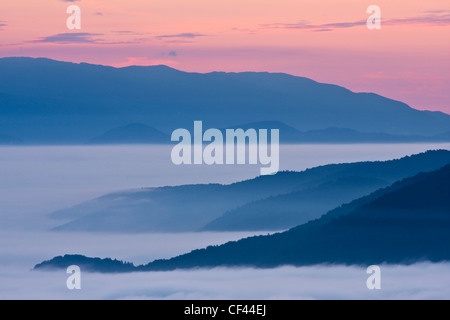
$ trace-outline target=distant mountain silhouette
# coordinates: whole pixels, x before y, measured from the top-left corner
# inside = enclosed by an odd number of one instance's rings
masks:
[[[446,132],[445,133],[433,136],[433,138],[438,140],[445,141],[450,141],[450,131]]]
[[[135,271],[135,266],[131,263],[115,260],[108,258],[104,259],[96,258],[89,258],[82,255],[65,255],[63,256],[56,257],[49,261],[45,261],[39,264],[34,267],[35,270],[67,269],[70,265],[75,265],[79,266],[81,270],[89,272],[102,272],[106,273],[127,272]]]
[[[294,138],[291,142],[300,143],[392,143],[425,142],[446,142],[450,141],[450,136],[446,134],[442,134],[429,136],[413,135],[398,135],[382,133],[366,132],[361,132],[351,129],[330,127],[325,129],[317,130],[312,130],[304,132]]]
[[[279,121],[264,121],[246,124],[230,126],[229,129],[235,129],[240,128],[244,130],[253,129],[279,129],[280,143],[399,143],[422,142],[450,142],[450,133],[429,136],[389,134],[385,133],[365,132],[344,128],[329,127],[324,129],[304,131],[298,130]],[[221,129],[224,136],[226,129]]]
[[[278,121],[258,121],[260,122],[255,122],[237,125],[232,125],[225,128],[220,129],[225,137],[226,135],[226,129],[239,129],[239,128],[244,130],[253,129],[257,130],[262,129],[267,129],[270,138],[270,129],[278,129],[279,133],[280,143],[292,143],[301,142],[303,137],[304,133],[298,130],[293,127],[289,126],[282,122]]]
[[[91,144],[118,144],[151,143],[153,144],[168,143],[170,142],[170,136],[162,132],[144,124],[135,123],[124,126],[112,129],[97,137],[90,139],[89,142]]]
[[[182,72],[163,66],[116,68],[83,63],[77,64],[44,59],[22,58],[0,58],[0,128],[11,135],[20,137],[28,143],[83,143],[111,129],[131,123],[144,123],[168,133],[177,128],[190,128],[195,120],[202,120],[207,127],[226,128],[235,124],[265,121],[280,121],[303,132],[331,128],[346,128],[362,132],[372,132],[399,135],[417,135],[432,136],[447,132],[450,125],[450,116],[440,112],[421,111],[413,109],[403,103],[370,93],[354,93],[342,87],[319,83],[309,79],[285,74],[258,72],[231,73],[215,72],[204,74]]]
[[[362,132],[350,129],[329,127],[325,129],[305,131],[300,131],[279,121],[263,121],[240,125],[234,125],[227,128],[219,129],[226,138],[226,129],[242,129],[244,130],[253,129],[257,130],[264,129],[268,130],[269,138],[270,143],[270,129],[279,129],[279,142],[283,144],[324,143],[408,143],[435,142],[450,142],[450,132],[431,136],[411,135],[398,135],[382,133]],[[87,144],[150,144],[175,144],[171,140],[171,136],[152,127],[138,123],[134,123],[114,128],[108,130],[102,134],[88,140]],[[9,135],[0,134],[0,144],[20,144],[25,145],[31,143]]]
[[[20,139],[6,134],[0,134],[0,145],[12,145],[21,144],[24,142]]]
[[[414,175],[420,172],[432,171],[450,163],[450,151],[438,150],[390,161],[362,162],[321,166],[300,172],[281,172],[272,176],[261,176],[257,178],[227,185],[214,184],[200,185],[190,185],[156,188],[147,188],[113,193],[52,214],[52,218],[65,219],[65,223],[54,229],[60,231],[156,232],[178,232],[216,230],[225,231],[258,230],[284,230],[317,218],[339,205],[368,194],[380,188],[385,187],[400,179]]]
[[[53,229],[59,231],[97,231],[120,232],[179,232],[196,231],[231,208],[242,205],[249,201],[265,197],[289,190],[296,181],[289,181],[285,186],[283,182],[284,178],[282,173],[276,179],[272,179],[272,185],[268,180],[261,178],[230,185],[209,184],[205,185],[190,185],[156,188],[146,188],[136,191],[120,192],[107,195],[65,210],[61,210],[53,214],[52,217],[62,219],[71,219],[71,221]],[[274,189],[273,185],[280,187]]]
[[[301,266],[319,264],[350,264],[365,265],[386,263],[407,264],[423,261],[437,262],[450,260],[450,252],[447,247],[450,240],[450,164],[436,171],[421,174],[395,183],[389,187],[377,191],[372,194],[335,209],[319,219],[297,227],[285,232],[266,236],[257,236],[231,242],[218,246],[212,246],[167,260],[157,260],[146,265],[135,267],[132,271],[161,271],[192,268],[233,267],[237,266],[270,268],[285,265]],[[66,265],[70,262],[61,261],[61,256],[43,263],[56,269]],[[100,272],[110,272],[99,263],[93,269]],[[130,272],[124,266],[122,272]],[[34,268],[39,270],[40,264]]]
[[[271,129],[279,129],[279,135],[280,143],[367,143],[393,143],[426,142],[450,142],[450,133],[446,133],[432,136],[408,135],[397,135],[382,133],[361,132],[354,130],[342,128],[329,128],[302,132],[279,121],[263,121],[246,124],[231,126],[227,128],[220,129],[224,137],[226,136],[226,129],[242,129],[244,130],[253,129],[257,130],[264,129],[268,130],[269,138]],[[90,139],[88,143],[93,144],[131,144],[135,143],[142,144],[173,144],[170,135],[162,132],[152,127],[143,124],[135,123],[111,129],[99,136]]]

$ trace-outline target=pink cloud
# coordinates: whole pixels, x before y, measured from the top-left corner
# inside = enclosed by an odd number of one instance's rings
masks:
[[[382,26],[409,26],[413,25],[428,26],[450,26],[450,11],[436,11],[434,12],[428,12],[423,15],[413,17],[392,19],[382,19]],[[262,25],[263,28],[284,29],[291,29],[317,32],[324,31],[333,31],[337,29],[342,29],[358,27],[366,27],[366,20],[357,20],[359,21],[343,22],[336,22],[321,24],[313,24],[307,21],[300,21],[296,23],[275,23]]]

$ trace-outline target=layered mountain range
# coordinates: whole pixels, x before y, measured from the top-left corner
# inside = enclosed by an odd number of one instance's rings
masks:
[[[51,214],[53,218],[61,220],[61,224],[54,229],[60,231],[94,231],[127,233],[146,232],[238,231],[274,230],[284,230],[317,218],[337,206],[368,194],[380,188],[388,186],[398,180],[423,172],[432,171],[450,163],[450,151],[438,150],[388,161],[362,162],[324,165],[299,172],[288,171],[269,176],[263,176],[227,185],[215,184],[188,185],[130,190],[109,194]]]
[[[283,142],[296,141],[422,141],[426,139],[436,141],[448,140],[450,128],[450,116],[441,112],[419,111],[401,102],[392,100],[373,93],[356,93],[339,86],[320,83],[307,78],[278,73],[252,72],[234,73],[214,72],[205,74],[184,72],[164,66],[141,67],[137,66],[118,68],[84,63],[78,64],[39,58],[0,58],[0,134],[12,138],[0,140],[8,143],[19,141],[29,144],[64,144],[148,142],[157,143],[176,128],[190,128],[194,120],[201,120],[209,128],[227,128],[260,124],[282,126],[280,134]],[[148,128],[127,127],[137,123],[152,127]]]
[[[450,260],[450,252],[447,245],[450,240],[450,164],[437,170],[418,174],[412,177],[400,180],[387,187],[333,209],[318,219],[303,224],[284,232],[265,236],[256,236],[198,250],[166,260],[157,260],[145,265],[136,266],[109,259],[89,258],[79,255],[69,255],[56,257],[35,266],[35,270],[66,268],[71,264],[78,264],[91,271],[102,272],[159,271],[179,269],[225,267],[248,267],[269,268],[287,265],[299,266],[321,264],[346,264],[365,265],[387,263],[406,264],[424,261],[438,262]]]

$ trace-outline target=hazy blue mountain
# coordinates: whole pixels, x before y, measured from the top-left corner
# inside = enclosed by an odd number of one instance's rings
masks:
[[[282,122],[278,121],[258,121],[260,122],[255,122],[237,125],[232,125],[225,128],[220,129],[225,138],[226,134],[226,129],[239,129],[239,128],[244,130],[253,129],[257,130],[262,129],[268,129],[268,135],[270,138],[270,129],[278,129],[279,133],[280,143],[295,143],[301,141],[304,133],[298,130],[291,126],[289,126]]]
[[[1,134],[0,132],[0,145],[12,145],[21,144],[24,142],[20,139],[7,134]]]
[[[324,129],[331,127],[346,128],[363,132],[375,132],[406,135],[434,135],[448,132],[450,127],[450,116],[440,112],[418,111],[403,103],[370,93],[354,93],[342,87],[319,83],[309,79],[285,74],[258,72],[230,73],[216,72],[205,74],[181,72],[165,66],[115,68],[84,63],[78,64],[55,61],[47,59],[17,58],[1,58],[0,66],[0,128],[11,135],[20,137],[28,143],[82,143],[111,129],[133,123],[145,123],[164,132],[171,132],[176,128],[191,128],[194,120],[202,120],[207,127],[224,128],[240,123],[249,123],[263,121],[280,121],[301,131]]]
[[[177,232],[196,231],[231,208],[236,207],[250,201],[288,190],[289,185],[281,186],[283,178],[281,174],[279,180],[272,183],[280,185],[280,189],[274,189],[261,178],[261,184],[252,189],[245,187],[257,184],[257,182],[251,181],[242,184],[226,185],[213,184],[203,185],[188,185],[172,187],[152,188],[143,189],[136,191],[121,192],[107,195],[68,209],[59,211],[51,216],[62,219],[70,218],[74,220],[54,229],[56,230],[87,231],[132,232]]]
[[[436,171],[422,173],[395,183],[391,186],[335,209],[319,219],[279,234],[252,237],[218,246],[212,246],[167,260],[157,260],[146,265],[136,267],[131,271],[157,271],[205,267],[234,267],[238,266],[270,268],[285,265],[301,266],[319,264],[352,264],[365,265],[386,263],[407,264],[422,261],[440,262],[450,260],[450,252],[447,247],[450,240],[450,164]],[[66,261],[61,256],[42,263],[48,267],[63,268],[71,264],[74,260]],[[93,258],[78,258],[82,263],[86,259],[95,271],[110,272],[100,264],[95,264]],[[122,267],[121,272],[129,272],[130,268]],[[42,265],[38,265],[34,268],[39,269]]]
[[[396,134],[398,135],[384,133],[368,132],[361,132],[351,129],[330,127],[325,129],[305,131],[292,142],[299,143],[377,143],[396,143],[405,142],[403,143],[412,142],[435,142],[450,141],[450,138],[443,134],[430,136],[412,135],[404,135]]]
[[[236,129],[240,128],[244,130],[253,129],[257,130],[262,129],[267,129],[270,138],[271,129],[278,129],[279,133],[280,143],[398,143],[402,142],[406,143],[411,142],[446,142],[450,141],[450,133],[446,133],[432,136],[408,135],[397,135],[382,133],[361,132],[354,130],[342,128],[329,128],[302,132],[279,121],[263,121],[246,124],[231,126],[227,128],[220,129],[224,137],[226,137],[226,129]],[[101,135],[88,140],[90,144],[131,144],[135,143],[144,144],[172,144],[170,135],[144,124],[134,123],[109,130]]]
[[[419,261],[429,261],[436,262],[450,259],[450,252],[447,245],[450,240],[450,164],[441,169],[430,173],[423,173],[395,184],[373,200],[358,206],[348,213],[335,217],[331,220],[326,218],[324,223],[317,222],[295,228],[283,233],[267,236],[252,237],[220,246],[210,247],[168,260],[155,261],[147,266],[147,270],[163,270],[179,268],[229,266],[242,266],[273,267],[281,265],[307,265],[325,263],[360,264],[403,263],[411,263]]]
[[[355,130],[344,128],[329,127],[329,128],[305,131],[298,130],[279,121],[264,121],[246,124],[230,126],[229,129],[234,129],[241,128],[245,130],[250,129],[268,129],[269,134],[271,129],[279,129],[280,143],[392,143],[425,142],[446,142],[450,141],[450,134],[446,133],[442,134],[429,136],[413,135],[390,134],[378,132],[362,132]],[[225,129],[221,129],[223,135],[225,136]]]
[[[170,136],[156,129],[146,125],[137,123],[119,127],[109,130],[103,134],[99,136],[93,138],[89,140],[89,144],[122,144],[149,143],[153,144],[168,143],[170,142]]]
[[[434,151],[397,160],[384,162],[368,162],[356,163],[340,171],[331,173],[324,179],[319,179],[291,192],[250,202],[244,205],[225,213],[205,226],[202,230],[208,231],[281,230],[305,223],[322,215],[337,206],[368,194],[380,188],[385,187],[398,180],[421,172],[434,170],[450,163],[449,151]]]
[[[342,128],[329,128],[317,130],[312,130],[303,132],[285,124],[279,121],[263,121],[239,125],[234,125],[227,128],[220,129],[224,137],[226,137],[226,129],[236,129],[240,128],[244,130],[253,129],[257,130],[264,129],[268,130],[269,137],[272,129],[278,129],[279,133],[280,143],[379,143],[422,142],[443,142],[450,141],[450,134],[448,133],[430,136],[410,135],[397,135],[382,133],[361,132],[354,130]],[[100,135],[89,140],[88,144],[132,144],[136,143],[143,144],[171,144],[171,136],[145,124],[135,123],[111,129]]]
[[[367,176],[346,176],[342,178],[329,178],[329,180],[317,186],[296,191],[251,202],[227,212],[220,217],[212,221],[202,228],[202,231],[238,231],[285,230],[297,225],[302,224],[321,216],[328,211],[339,205],[365,195],[379,188],[387,186],[391,180],[386,180],[373,178],[368,173]]]
[[[433,138],[439,141],[439,140],[442,141],[450,141],[450,131],[449,131],[447,132],[446,132],[442,134],[440,134],[433,136]]]
[[[286,229],[319,217],[339,205],[372,192],[381,187],[387,186],[398,180],[422,172],[431,171],[450,163],[450,151],[437,150],[389,161],[361,162],[321,166],[300,172],[281,172],[272,176],[261,176],[257,178],[227,185],[214,184],[200,185],[190,185],[156,188],[147,188],[113,193],[52,214],[53,218],[64,219],[65,223],[54,230],[81,231],[138,232],[180,232],[206,230],[279,230]]]

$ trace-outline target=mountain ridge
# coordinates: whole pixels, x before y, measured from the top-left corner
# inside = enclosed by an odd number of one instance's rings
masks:
[[[218,231],[254,231],[256,226],[260,230],[284,230],[318,217],[337,206],[365,195],[400,179],[425,171],[431,171],[450,163],[450,151],[436,150],[392,160],[384,161],[373,161],[325,165],[298,172],[280,172],[273,176],[261,176],[227,185],[215,184],[186,185],[156,188],[145,188],[138,190],[112,193],[75,206],[57,211],[51,216],[66,221],[53,230],[58,231],[146,232],[188,232],[213,230]]]
[[[437,262],[450,260],[450,253],[446,245],[450,238],[450,164],[431,172],[423,172],[396,182],[386,188],[378,190],[367,196],[344,205],[350,207],[340,215],[331,212],[316,220],[281,233],[264,236],[256,236],[196,250],[170,259],[156,260],[145,265],[134,267],[131,271],[165,271],[181,269],[225,267],[243,267],[272,268],[285,265],[300,266],[323,264],[366,265],[387,263],[390,264],[408,264],[425,261]],[[64,258],[59,256],[35,266],[35,270],[64,268],[68,262],[64,262]],[[99,266],[95,271],[110,272]],[[130,272],[125,266],[121,272]],[[84,257],[90,263],[92,259]]]
[[[214,266],[240,266],[273,267],[281,265],[305,265],[326,263],[362,264],[403,263],[427,260],[435,262],[450,259],[450,254],[444,245],[450,238],[450,199],[448,195],[450,191],[450,164],[441,169],[404,179],[387,188],[381,196],[358,207],[346,215],[337,217],[324,224],[316,224],[311,227],[297,227],[283,233],[266,236],[253,237],[223,245],[195,251],[169,260],[156,261],[147,265],[149,270],[158,269],[166,264],[170,269],[185,259],[197,267]],[[433,199],[431,208],[429,205],[417,208],[417,204],[429,203],[427,199]],[[220,251],[230,252],[229,256],[220,256]],[[404,211],[405,208],[412,208],[409,213]],[[421,230],[427,235],[420,234]],[[403,195],[399,200],[399,195]]]
[[[96,137],[92,138],[88,141],[88,144],[132,144],[136,143],[143,144],[162,144],[169,143],[170,139],[170,136],[152,127],[143,124],[137,123],[133,123],[125,126],[117,127],[107,131],[103,134]]]
[[[390,134],[432,136],[447,132],[450,127],[450,114],[420,111],[412,108],[401,102],[370,93],[355,93],[340,86],[320,83],[310,79],[279,73],[190,73],[163,67],[139,67],[117,68],[83,63],[77,64],[45,59],[19,58],[0,58],[0,125],[4,133],[20,137],[29,143],[82,143],[111,129],[131,123],[143,122],[164,132],[170,132],[177,128],[190,127],[195,120],[201,120],[210,127],[225,128],[238,123],[249,123],[261,121],[280,121],[301,131],[316,130],[332,127],[345,128],[363,132],[378,132]]]

